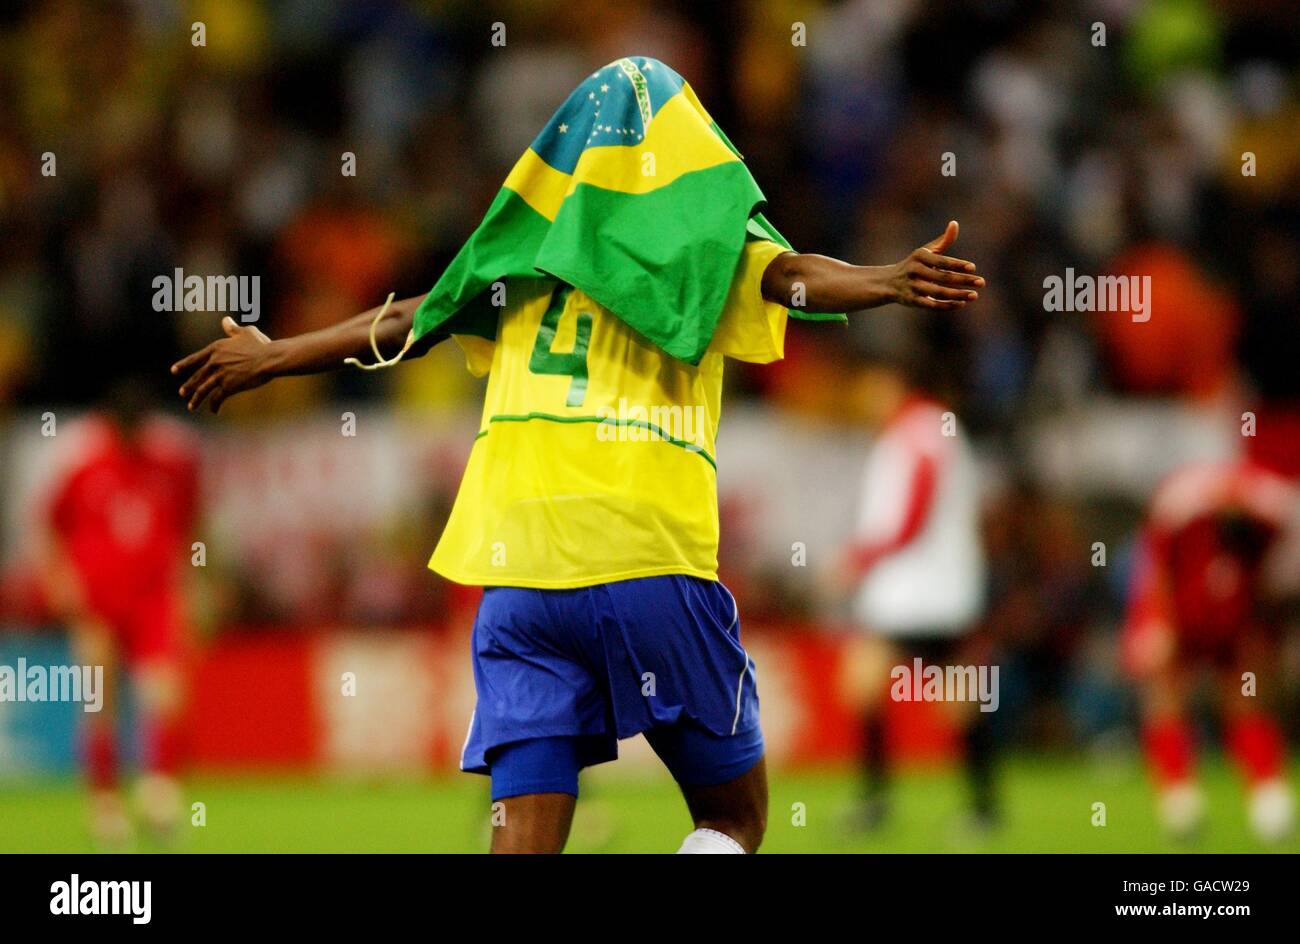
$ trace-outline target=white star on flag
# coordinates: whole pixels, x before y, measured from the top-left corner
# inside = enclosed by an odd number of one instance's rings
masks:
[[[567,133],[568,127],[567,123],[561,123],[558,127],[559,133],[564,134],[562,133]]]

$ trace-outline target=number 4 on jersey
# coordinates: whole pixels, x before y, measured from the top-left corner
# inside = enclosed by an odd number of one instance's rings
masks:
[[[560,321],[572,287],[567,285],[561,285],[553,292],[551,302],[541,321],[529,363],[529,371],[539,374],[571,376],[571,381],[566,400],[566,406],[573,407],[581,406],[584,401],[588,378],[587,355],[592,325],[592,316],[587,313],[578,313],[573,351],[566,353],[552,351]]]

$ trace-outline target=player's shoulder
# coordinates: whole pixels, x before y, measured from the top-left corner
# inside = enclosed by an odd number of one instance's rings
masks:
[[[1248,460],[1207,460],[1185,464],[1169,473],[1157,486],[1152,500],[1151,516],[1154,521],[1167,526],[1186,522],[1225,504],[1236,501],[1250,506],[1273,507],[1280,511],[1297,500],[1300,494],[1291,482],[1270,469]]]
[[[1211,461],[1199,461],[1185,464],[1176,468],[1165,475],[1156,486],[1151,503],[1151,516],[1153,520],[1166,525],[1190,519],[1209,507],[1222,492],[1229,476],[1227,464]]]
[[[943,403],[928,398],[918,397],[905,405],[888,425],[886,433],[913,450],[939,455],[946,455],[961,432],[955,416]]]
[[[59,445],[52,463],[54,473],[67,475],[95,464],[112,454],[116,442],[112,425],[104,416],[96,413],[88,413],[73,419],[60,429],[57,439]]]
[[[81,493],[105,467],[113,462],[117,453],[112,425],[99,413],[87,413],[69,420],[59,426],[57,434],[53,439],[54,447],[46,459],[41,475],[46,493],[53,500],[62,500]]]
[[[201,441],[195,430],[175,417],[164,414],[153,414],[144,421],[139,431],[139,442],[146,454],[156,461],[171,465],[189,464],[196,461],[200,451]]]

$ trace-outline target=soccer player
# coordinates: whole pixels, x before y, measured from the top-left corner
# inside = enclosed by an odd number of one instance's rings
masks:
[[[132,678],[142,751],[137,800],[143,822],[156,838],[167,838],[178,823],[182,805],[178,777],[182,751],[181,719],[185,640],[180,570],[188,560],[196,501],[196,462],[190,442],[176,424],[146,415],[141,382],[124,380],[114,386],[108,410],[88,418],[83,448],[54,490],[48,513],[49,595],[55,610],[69,627],[81,663],[104,668],[106,695],[101,711],[84,714],[84,757],[91,794],[91,827],[96,840],[115,846],[128,841],[134,828],[120,791],[116,735],[119,707],[117,676],[119,668]]]
[[[451,334],[465,350],[470,370],[488,377],[483,417],[449,521],[429,565],[443,577],[486,588],[473,630],[473,667],[478,699],[461,758],[462,769],[491,776],[495,852],[562,851],[572,822],[580,768],[616,758],[616,740],[643,733],[680,785],[695,827],[679,850],[690,853],[753,853],[763,838],[768,794],[753,664],[742,647],[736,602],[717,578],[718,518],[714,451],[725,357],[763,364],[781,358],[789,309],[841,313],[894,302],[933,309],[961,309],[983,284],[973,264],[944,254],[959,234],[956,224],[896,265],[865,267],[789,250],[755,212],[762,200],[740,161],[679,76],[657,61],[638,57],[610,63],[577,88],[517,165],[484,221],[430,293],[359,315],[333,328],[277,341],[225,318],[225,337],[173,365],[192,411],[287,374],[326,371],[373,350],[418,356]]]
[[[1270,552],[1295,521],[1300,495],[1288,480],[1251,460],[1222,463],[1195,463],[1177,470],[1159,486],[1140,535],[1122,647],[1125,663],[1140,685],[1143,742],[1157,790],[1157,811],[1163,825],[1176,838],[1195,832],[1204,814],[1204,799],[1196,783],[1194,739],[1188,705],[1194,684],[1207,674],[1212,678],[1226,743],[1246,782],[1248,818],[1255,833],[1267,842],[1285,838],[1294,827],[1294,796],[1286,775],[1284,739],[1278,724],[1265,707],[1277,653],[1276,626],[1270,613],[1267,574]]]
[[[976,656],[969,639],[983,612],[985,564],[980,532],[977,474],[966,438],[953,415],[924,393],[918,381],[920,356],[895,341],[892,349],[869,351],[853,389],[856,404],[876,434],[863,474],[859,516],[854,536],[827,580],[833,594],[851,593],[854,621],[860,632],[846,643],[840,693],[863,717],[861,739],[867,792],[850,825],[873,829],[886,817],[889,764],[883,715],[893,667],[922,659],[923,666],[954,664]],[[995,822],[989,718],[973,700],[945,703],[948,715],[961,733],[963,758],[971,786],[974,824],[983,828]]]

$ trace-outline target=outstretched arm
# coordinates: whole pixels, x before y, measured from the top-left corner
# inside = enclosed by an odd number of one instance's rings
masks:
[[[764,272],[762,288],[764,298],[787,306],[822,312],[849,312],[891,303],[942,310],[958,309],[979,297],[976,289],[984,286],[984,280],[975,274],[976,267],[973,263],[943,254],[958,237],[958,223],[951,220],[942,236],[915,250],[899,263],[885,266],[857,266],[828,257],[812,254],[784,253],[772,261]]]
[[[272,340],[254,326],[240,326],[227,316],[221,323],[226,336],[173,364],[170,372],[182,381],[179,391],[193,412],[207,399],[213,413],[217,412],[224,401],[234,394],[260,386],[277,377],[318,373],[341,368],[346,357],[371,358],[370,327],[381,307],[376,307],[331,327],[280,340]],[[399,352],[412,327],[416,310],[426,296],[422,295],[391,303],[385,316],[375,327],[376,343],[385,358]],[[445,334],[429,333],[414,344],[406,356],[419,357],[445,338]]]

